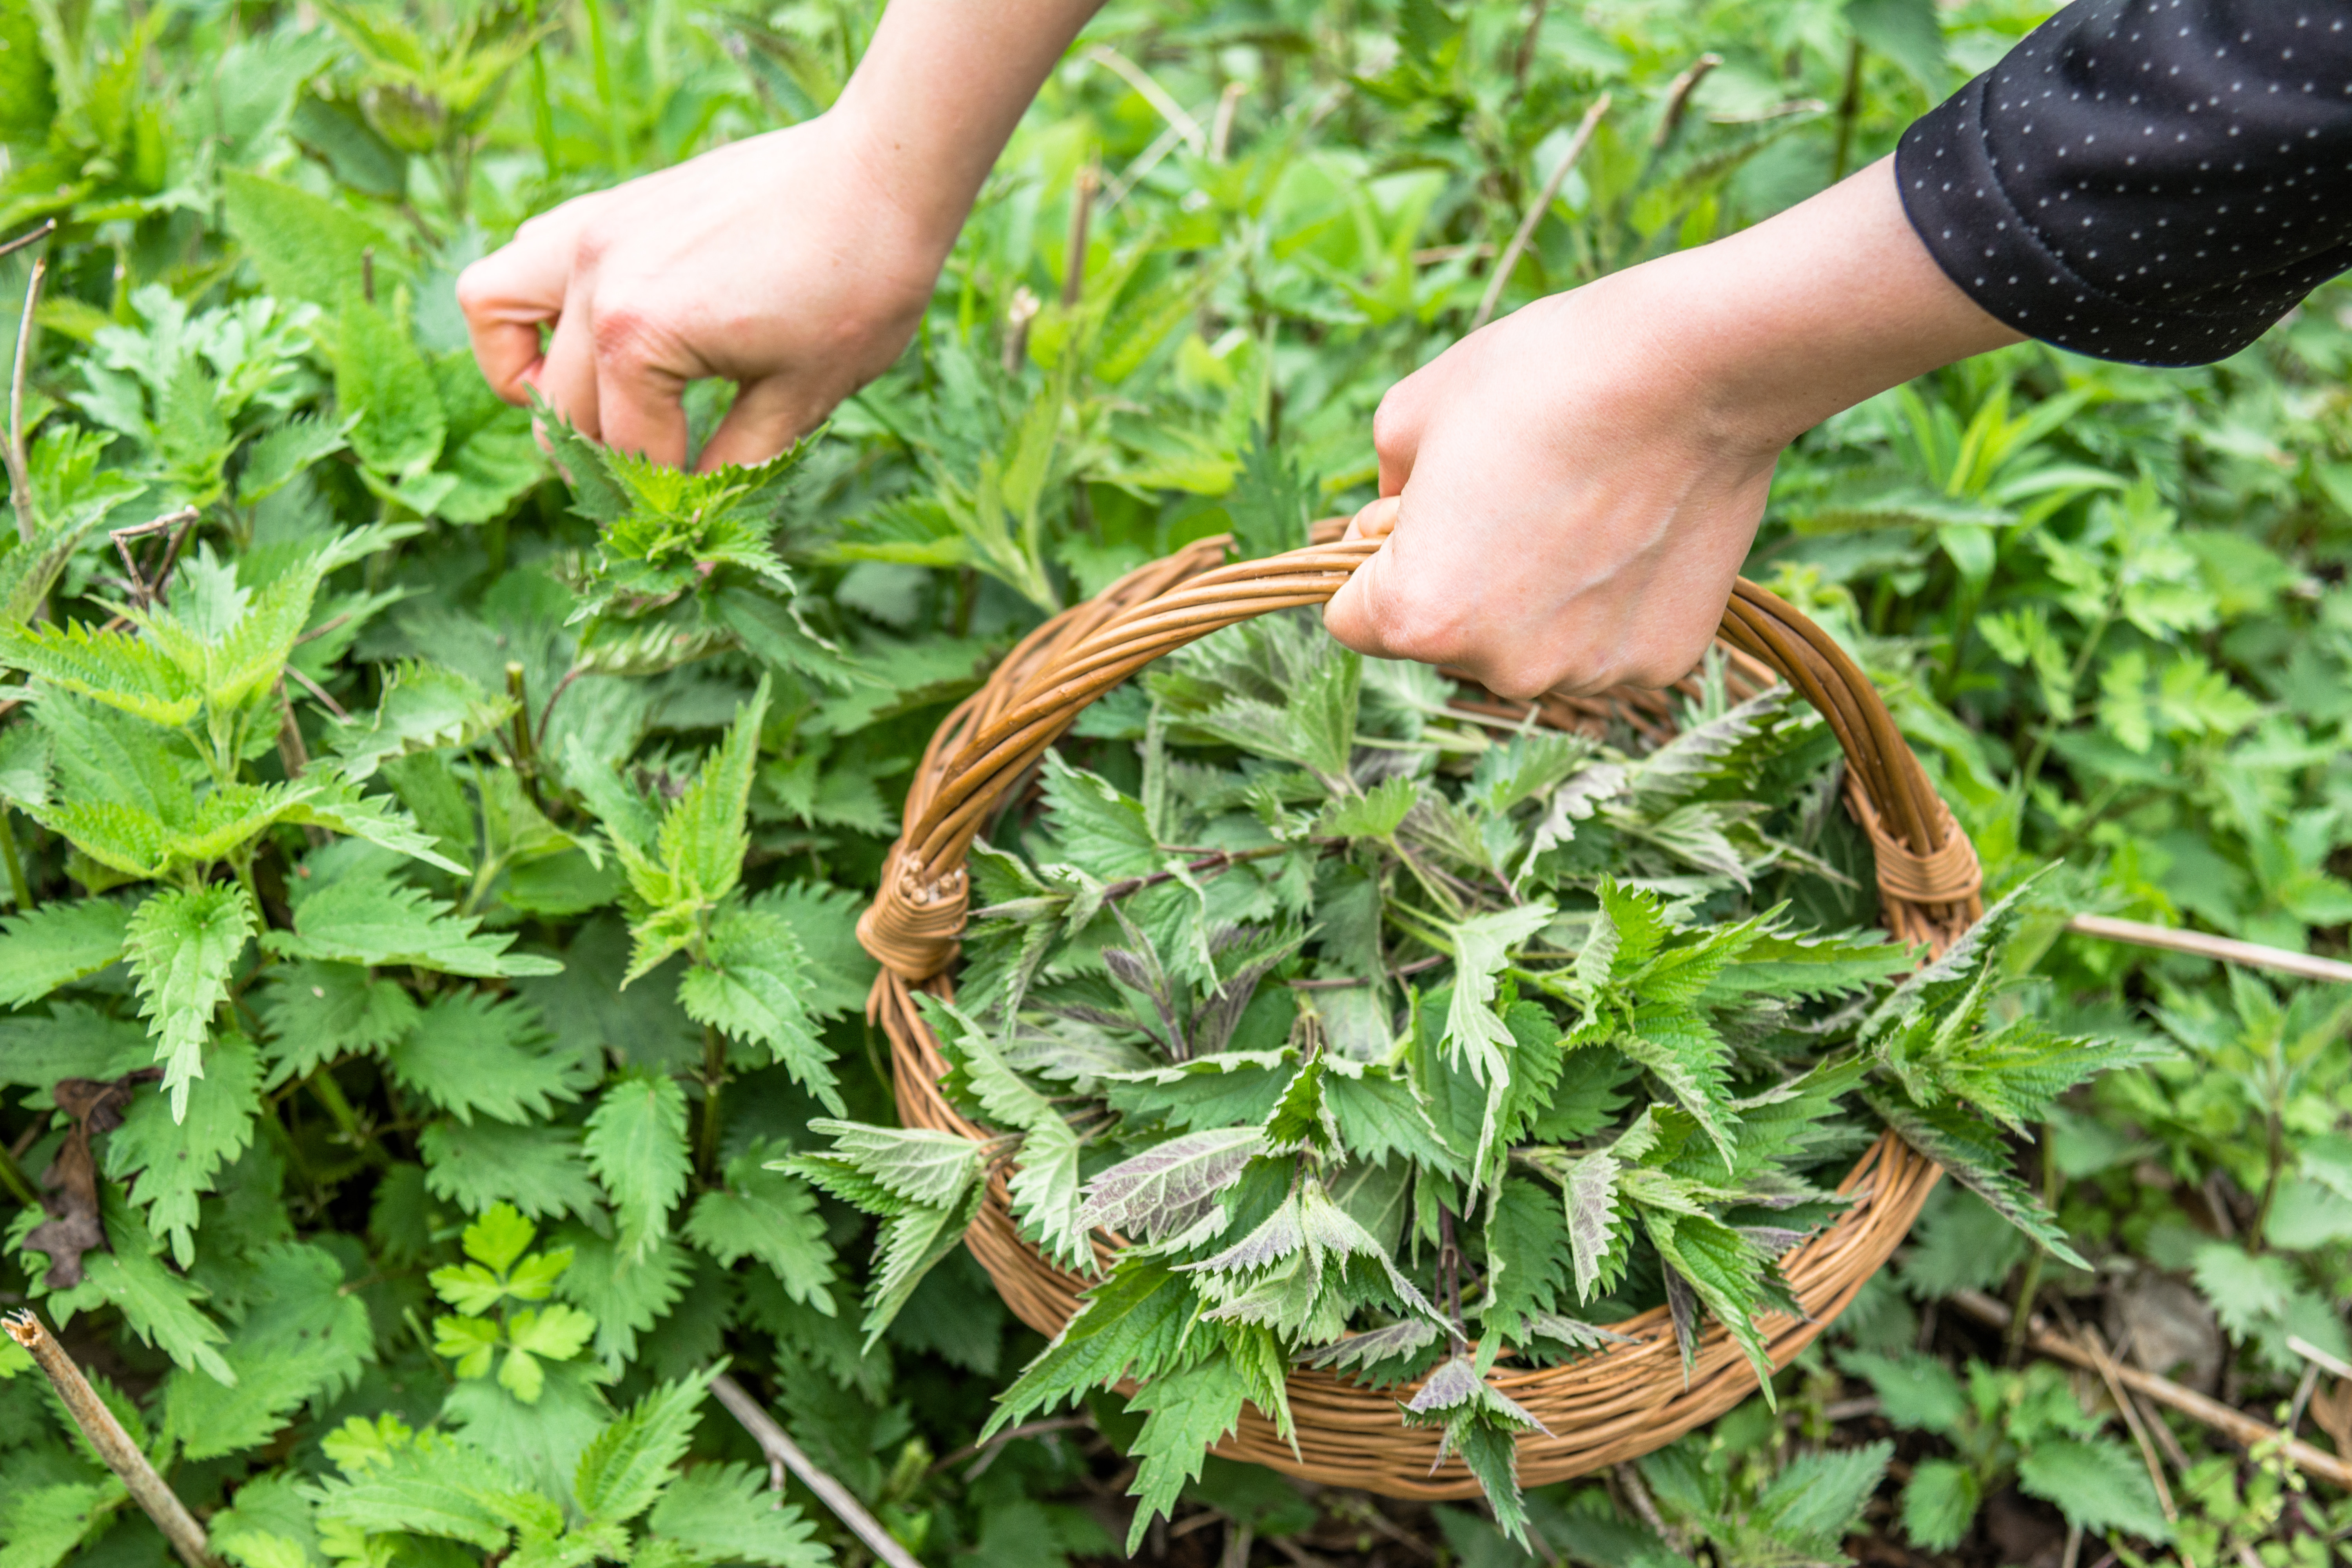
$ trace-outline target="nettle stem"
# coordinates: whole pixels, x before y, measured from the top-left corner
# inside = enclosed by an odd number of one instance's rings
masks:
[[[16,912],[21,915],[34,909],[34,899],[15,837],[14,813],[9,807],[0,806],[0,860],[4,858]]]
[[[1437,1262],[1454,1341],[1454,1349],[1458,1355],[1467,1343],[1461,1307],[1460,1278],[1463,1260],[1456,1236],[1456,1217],[1450,1206],[1441,1204],[1439,1207],[1440,1245]]]
[[[706,1181],[716,1181],[723,1125],[721,1092],[727,1075],[726,1041],[714,1026],[705,1025],[703,1073],[704,1099],[698,1143],[697,1167]]]

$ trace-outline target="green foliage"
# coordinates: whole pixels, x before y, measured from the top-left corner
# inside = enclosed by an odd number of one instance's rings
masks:
[[[1291,1527],[1200,1447],[1241,1397],[1278,1416],[1286,1352],[1419,1399],[1530,1541],[1601,1564],[1828,1561],[1875,1469],[1874,1432],[1818,1423],[1830,1373],[1806,1369],[1644,1468],[1666,1535],[1621,1517],[1597,1489],[1514,1490],[1486,1348],[1528,1366],[1591,1352],[1628,1312],[1666,1300],[1738,1327],[1782,1300],[1773,1258],[1837,1211],[1825,1193],[1874,1125],[1895,1125],[1955,1173],[1895,1269],[1919,1319],[1883,1282],[1843,1321],[1890,1354],[1948,1289],[2061,1289],[2087,1322],[2157,1276],[2214,1326],[2242,1405],[2274,1420],[2315,1347],[2339,1356],[2352,1192],[2343,998],[2060,932],[2084,909],[2337,954],[2348,888],[2346,323],[2337,289],[2225,365],[2162,374],[2022,347],[1939,372],[1835,418],[1784,455],[1748,573],[1801,605],[1870,668],[2002,895],[2055,859],[1989,940],[1900,988],[1912,956],[1874,940],[1867,847],[1836,805],[1828,733],[1791,708],[1736,704],[1704,668],[1674,744],[1536,735],[1447,718],[1442,678],[1339,654],[1305,616],[1200,647],[1098,703],[981,852],[948,1089],[998,1142],[899,1141],[857,1022],[875,969],[855,941],[915,758],[950,705],[1047,612],[1207,534],[1262,556],[1374,493],[1370,417],[1388,385],[1461,335],[1576,118],[1604,90],[1613,106],[1499,290],[1501,310],[1741,227],[1868,160],[2047,7],[1859,0],[1840,7],[1213,3],[1185,17],[1109,7],[1013,141],[905,359],[774,464],[689,477],[594,447],[491,395],[467,353],[453,279],[533,212],[829,106],[872,30],[871,9],[821,0],[765,15],[486,5],[114,7],[0,2],[0,240],[58,217],[26,368],[28,514],[0,527],[0,804],[25,881],[0,919],[1,1286],[128,1371],[108,1395],[243,1568],[473,1560],[818,1563],[846,1534],[772,1499],[717,1418],[669,1457],[719,1357],[925,1561],[1046,1563],[1113,1549],[1073,1498],[1092,1443],[1047,1433],[954,1465],[1008,1344],[1005,1316],[959,1246],[992,1170],[1033,1242],[1078,1266],[1104,1230],[1137,1244],[999,1408],[1008,1425],[1072,1400],[1134,1455],[1150,1503]],[[1885,1491],[1916,1543],[1958,1539],[2000,1488],[2056,1494],[2130,1562],[2154,1540],[2137,1455],[2024,1371],[1980,1389],[1946,1368],[1961,1412],[1912,1377],[1910,1481]],[[10,1568],[160,1551],[113,1479],[77,1449],[0,1342],[0,1552]],[[2273,1455],[2205,1457],[2186,1425],[2174,1551],[2311,1565],[2351,1521]],[[40,1186],[67,1146],[74,1079],[118,1088],[90,1132],[89,1186]],[[1437,1512],[1463,1562],[1525,1561],[1477,1515]],[[32,248],[0,259],[0,368],[12,363]],[[77,1282],[29,1238],[54,1217],[93,1237]],[[1449,1223],[1464,1273],[1460,1356],[1437,1268]],[[1115,48],[1198,121],[1177,124],[1093,47]],[[1108,177],[1076,253],[1069,194],[1090,162]],[[468,1225],[533,1236],[496,1268],[467,1250]],[[1702,50],[1723,59],[1673,118],[1670,86]],[[1137,1374],[1135,1414],[1092,1392]],[[1202,1268],[1254,1237],[1267,1261]],[[697,441],[722,407],[690,390]],[[463,1304],[431,1280],[478,1268]]]

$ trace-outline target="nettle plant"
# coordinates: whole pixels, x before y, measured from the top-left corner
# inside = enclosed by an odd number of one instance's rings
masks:
[[[1460,713],[1435,671],[1362,660],[1332,646],[1309,616],[1252,621],[1195,645],[1081,720],[1099,770],[1047,755],[1042,816],[1010,844],[973,851],[976,910],[956,1002],[925,1001],[952,1071],[944,1087],[993,1137],[822,1122],[835,1147],[791,1166],[888,1221],[866,1324],[876,1334],[972,1219],[991,1174],[1005,1168],[1021,1232],[1056,1263],[1090,1272],[1094,1232],[1127,1243],[1071,1323],[1003,1395],[998,1427],[1123,1377],[1141,1384],[1138,1529],[1167,1507],[1248,1400],[1286,1430],[1285,1370],[1300,1361],[1384,1385],[1414,1383],[1402,1419],[1443,1426],[1512,1532],[1522,1532],[1512,1438],[1536,1423],[1487,1380],[1497,1363],[1548,1364],[1621,1337],[1607,1326],[1663,1300],[1687,1362],[1705,1312],[1769,1375],[1759,1312],[1798,1310],[1775,1259],[1841,1212],[1835,1179],[1883,1126],[1901,1131],[2044,1246],[2073,1257],[2048,1214],[2011,1173],[2002,1133],[2038,1120],[2069,1085],[2132,1056],[2131,1047],[2055,1036],[2002,1001],[2000,960],[2020,909],[2015,893],[1935,963],[1867,931],[1801,930],[1789,899],[1827,902],[1852,891],[1827,728],[1780,689],[1740,704],[1695,700],[1677,736],[1649,750]]]
[[[203,311],[142,289],[128,324],[99,327],[73,403],[53,404],[31,449],[29,506],[0,549],[5,586],[0,792],[13,910],[0,930],[0,1083],[27,1089],[39,1132],[0,1165],[18,1198],[5,1240],[37,1306],[61,1327],[92,1315],[158,1352],[153,1397],[111,1402],[161,1469],[204,1460],[236,1487],[213,1540],[245,1568],[281,1568],[310,1552],[373,1563],[420,1534],[530,1559],[813,1563],[823,1557],[797,1510],[777,1511],[748,1468],[683,1464],[706,1386],[736,1315],[846,1384],[856,1352],[834,1320],[832,1239],[809,1186],[772,1168],[816,1107],[845,1110],[820,1031],[863,994],[841,891],[804,883],[746,887],[762,729],[780,687],[800,706],[861,678],[802,617],[794,584],[770,542],[794,461],[688,479],[562,437],[593,542],[547,543],[478,588],[472,540],[419,514],[461,492],[430,466],[449,454],[502,512],[543,473],[535,456],[502,476],[456,438],[398,305],[348,300],[340,319],[262,298]],[[128,1499],[17,1379],[0,1389],[12,1495],[0,1513],[11,1553],[47,1566],[114,1525]],[[279,1433],[338,1406],[360,1409],[315,1454],[280,1473]],[[661,703],[688,698],[713,747],[647,746]],[[308,1240],[338,1204],[364,1218],[347,1235]],[[396,424],[441,420],[401,461]],[[332,520],[352,500],[387,521],[345,529]],[[446,1380],[438,1409],[399,1391]]]

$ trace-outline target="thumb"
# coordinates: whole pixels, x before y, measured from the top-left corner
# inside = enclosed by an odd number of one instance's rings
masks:
[[[1360,564],[1324,607],[1326,629],[1341,644],[1363,655],[1382,658],[1406,657],[1393,647],[1389,637],[1394,624],[1393,578],[1397,568],[1392,526],[1397,507],[1393,499],[1373,503],[1350,524],[1349,537],[1381,537],[1381,547]],[[1365,517],[1377,508],[1385,515],[1376,520]],[[1366,525],[1369,521],[1381,524],[1377,532]]]

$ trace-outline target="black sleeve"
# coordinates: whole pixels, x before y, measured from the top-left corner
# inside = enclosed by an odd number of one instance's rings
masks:
[[[2352,0],[2074,0],[1986,73],[1907,130],[1896,153],[1896,176],[1909,218],[1945,272],[1989,312],[2017,330],[2084,354],[2156,364],[2207,363],[2243,349],[2321,282],[2352,267]]]

